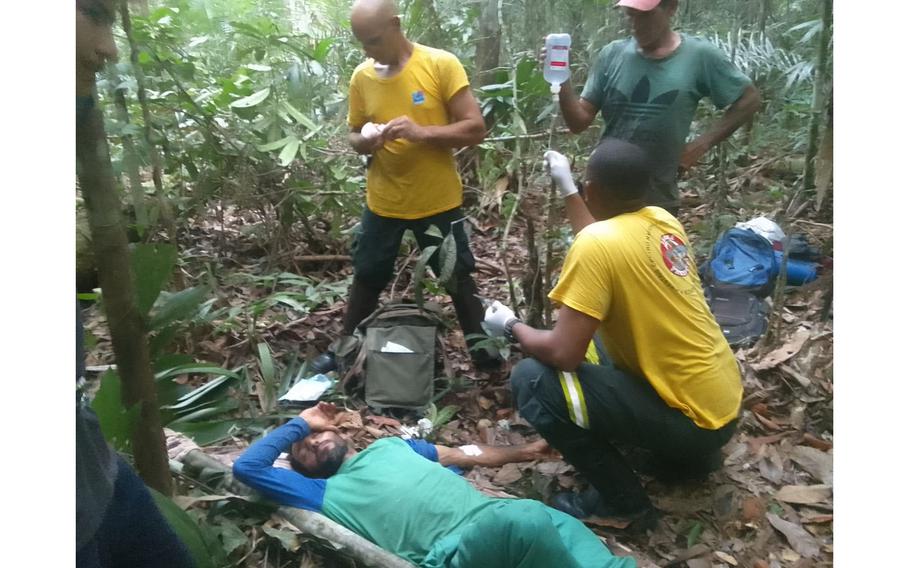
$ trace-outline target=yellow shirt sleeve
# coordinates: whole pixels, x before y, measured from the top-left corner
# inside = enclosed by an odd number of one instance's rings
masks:
[[[446,52],[437,59],[438,74],[437,75],[440,79],[440,90],[446,102],[447,102],[462,89],[470,85],[466,72],[458,59],[451,53]]]
[[[365,114],[365,110],[364,101],[357,80],[358,74],[356,70],[351,79],[349,89],[349,108],[347,122],[351,128],[360,128],[367,122],[367,118]]]
[[[608,256],[603,248],[591,234],[583,230],[578,235],[569,250],[556,287],[549,294],[550,299],[596,319],[601,322],[606,318],[610,307],[612,291],[612,272]]]

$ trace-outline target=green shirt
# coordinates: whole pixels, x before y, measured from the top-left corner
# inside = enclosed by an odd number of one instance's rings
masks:
[[[662,59],[651,59],[640,55],[635,38],[613,41],[600,51],[591,69],[581,96],[601,111],[605,124],[602,137],[613,137],[632,142],[644,148],[656,163],[649,204],[669,208],[679,207],[679,196],[676,180],[679,159],[689,133],[689,129],[699,100],[708,96],[720,110],[737,101],[752,81],[732,64],[722,51],[705,39],[680,34],[681,43],[673,53]]]
[[[323,514],[372,541],[383,549],[389,550],[419,565],[438,542],[458,533],[488,507],[494,505],[496,501],[480,493],[465,479],[416,453],[402,439],[391,437],[378,440],[352,458],[346,461],[335,475],[328,479],[322,509]]]

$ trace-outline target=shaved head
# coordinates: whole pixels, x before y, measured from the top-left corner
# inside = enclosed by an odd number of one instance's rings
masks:
[[[358,27],[372,23],[385,23],[390,19],[398,15],[398,11],[396,3],[392,0],[356,0],[352,7],[351,16],[352,27]]]
[[[400,19],[396,3],[392,0],[358,0],[352,5],[351,18],[351,26],[353,34],[363,47],[365,53],[379,63],[385,65],[396,64],[405,54],[405,47],[408,43],[402,32]]]

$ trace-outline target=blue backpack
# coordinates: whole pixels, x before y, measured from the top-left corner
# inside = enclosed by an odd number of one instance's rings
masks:
[[[734,227],[726,231],[716,243],[704,276],[707,284],[733,285],[745,288],[759,297],[767,296],[772,291],[779,268],[771,242],[753,231]]]

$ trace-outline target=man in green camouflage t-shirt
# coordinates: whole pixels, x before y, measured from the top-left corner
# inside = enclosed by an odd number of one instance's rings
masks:
[[[590,126],[599,111],[606,124],[602,135],[629,141],[645,149],[654,163],[654,174],[648,203],[662,207],[676,215],[680,204],[676,180],[677,172],[692,167],[708,150],[728,137],[757,111],[761,104],[759,92],[749,79],[715,46],[707,40],[672,31],[671,20],[678,7],[678,0],[619,0],[617,5],[623,7],[633,33],[632,37],[611,42],[600,51],[592,65],[581,96],[576,95],[570,82],[563,83],[559,94],[561,110],[568,126],[574,133],[580,133]],[[687,144],[690,127],[698,102],[708,96],[718,108],[727,108],[725,115]]]

